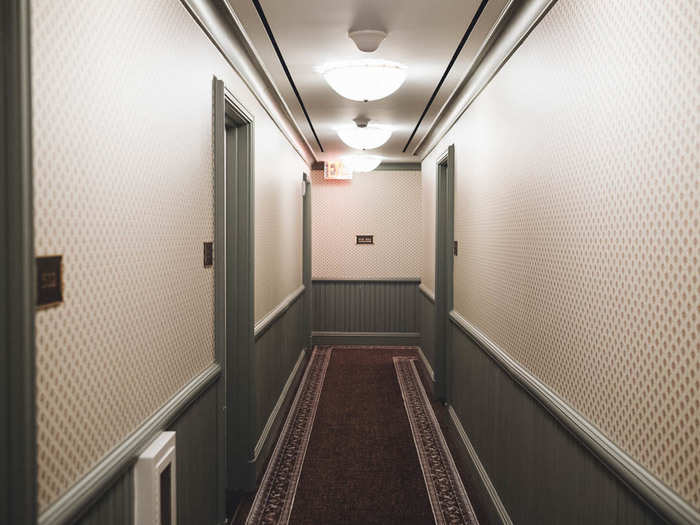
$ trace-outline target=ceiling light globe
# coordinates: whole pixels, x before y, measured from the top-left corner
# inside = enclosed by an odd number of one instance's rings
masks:
[[[367,155],[354,155],[352,156],[347,156],[342,158],[344,165],[350,167],[354,172],[363,173],[370,172],[377,168],[383,159],[379,156]]]
[[[399,63],[379,60],[360,60],[327,64],[320,69],[322,75],[331,88],[343,97],[357,101],[372,101],[382,99],[398,90],[406,79],[406,67]]]
[[[377,125],[370,124],[365,127],[360,127],[353,125],[337,129],[337,133],[341,140],[348,146],[355,149],[368,150],[374,149],[380,147],[388,141],[392,134],[391,129]]]

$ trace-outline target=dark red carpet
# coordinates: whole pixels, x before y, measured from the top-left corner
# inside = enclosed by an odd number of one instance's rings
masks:
[[[416,351],[370,348],[349,348],[335,347],[328,369],[290,520],[290,524],[426,524],[434,521],[414,443],[397,380],[392,358],[396,355],[416,355]]]
[[[444,407],[431,401],[425,392],[417,350],[409,348],[364,347],[315,347],[284,426],[254,499],[246,498],[238,508],[234,523],[250,525],[267,524],[459,524],[478,525],[477,517],[438,421],[446,417]]]

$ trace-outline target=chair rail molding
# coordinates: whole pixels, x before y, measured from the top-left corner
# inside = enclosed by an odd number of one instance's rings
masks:
[[[278,305],[255,324],[254,333],[255,339],[257,339],[273,324],[284,314],[297,299],[303,295],[306,289],[303,284],[282,300]]]
[[[419,286],[419,290],[430,302],[434,304],[435,302],[435,298],[434,293],[430,290],[422,283]]]
[[[58,525],[76,518],[101,496],[127,469],[131,468],[137,457],[148,445],[159,431],[163,430],[210,387],[221,375],[221,365],[214,362],[176,393],[173,397],[126,439],[114,449],[76,484],[40,515],[38,525]]]
[[[472,324],[453,309],[450,313],[450,321],[471,339],[509,375],[540,403],[573,435],[599,459],[606,467],[661,516],[673,523],[690,525],[700,523],[700,513],[630,456],[611,441],[597,428],[547,386],[534,376]]]

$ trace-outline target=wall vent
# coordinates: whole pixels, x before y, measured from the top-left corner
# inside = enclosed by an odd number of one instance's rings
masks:
[[[139,457],[134,468],[135,520],[135,525],[176,525],[176,439],[175,432],[161,432],[159,435]]]

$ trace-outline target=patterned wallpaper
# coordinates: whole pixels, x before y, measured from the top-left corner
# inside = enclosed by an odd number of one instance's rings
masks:
[[[424,255],[421,267],[421,282],[424,287],[428,288],[431,292],[435,293],[435,262],[436,194],[436,166],[423,163],[422,168],[422,180],[421,205],[422,235]]]
[[[420,276],[421,233],[420,201],[421,197],[420,171],[376,171],[368,173],[355,173],[351,181],[327,181],[323,179],[323,172],[313,171],[312,176],[312,268],[313,278],[339,278],[352,279],[375,278],[416,278]],[[357,234],[374,234],[374,245],[355,245]]]
[[[453,142],[456,148],[455,238],[466,247],[455,260],[455,309],[601,429],[611,439],[694,506],[700,509],[700,202],[700,121],[698,92],[700,87],[700,4],[695,0],[637,2],[632,0],[578,2],[559,0],[541,23],[423,164],[423,173],[432,175],[437,155]],[[427,244],[425,256],[430,267],[433,253]]]
[[[38,498],[43,511],[190,379],[213,361],[213,270],[202,268],[202,242],[213,239],[212,112],[212,77],[221,77],[255,117],[256,143],[256,167],[256,318],[261,318],[301,283],[301,176],[305,165],[178,0],[105,0],[100,2],[38,0],[32,1],[32,42],[36,253],[64,255],[65,304],[37,313]]]

